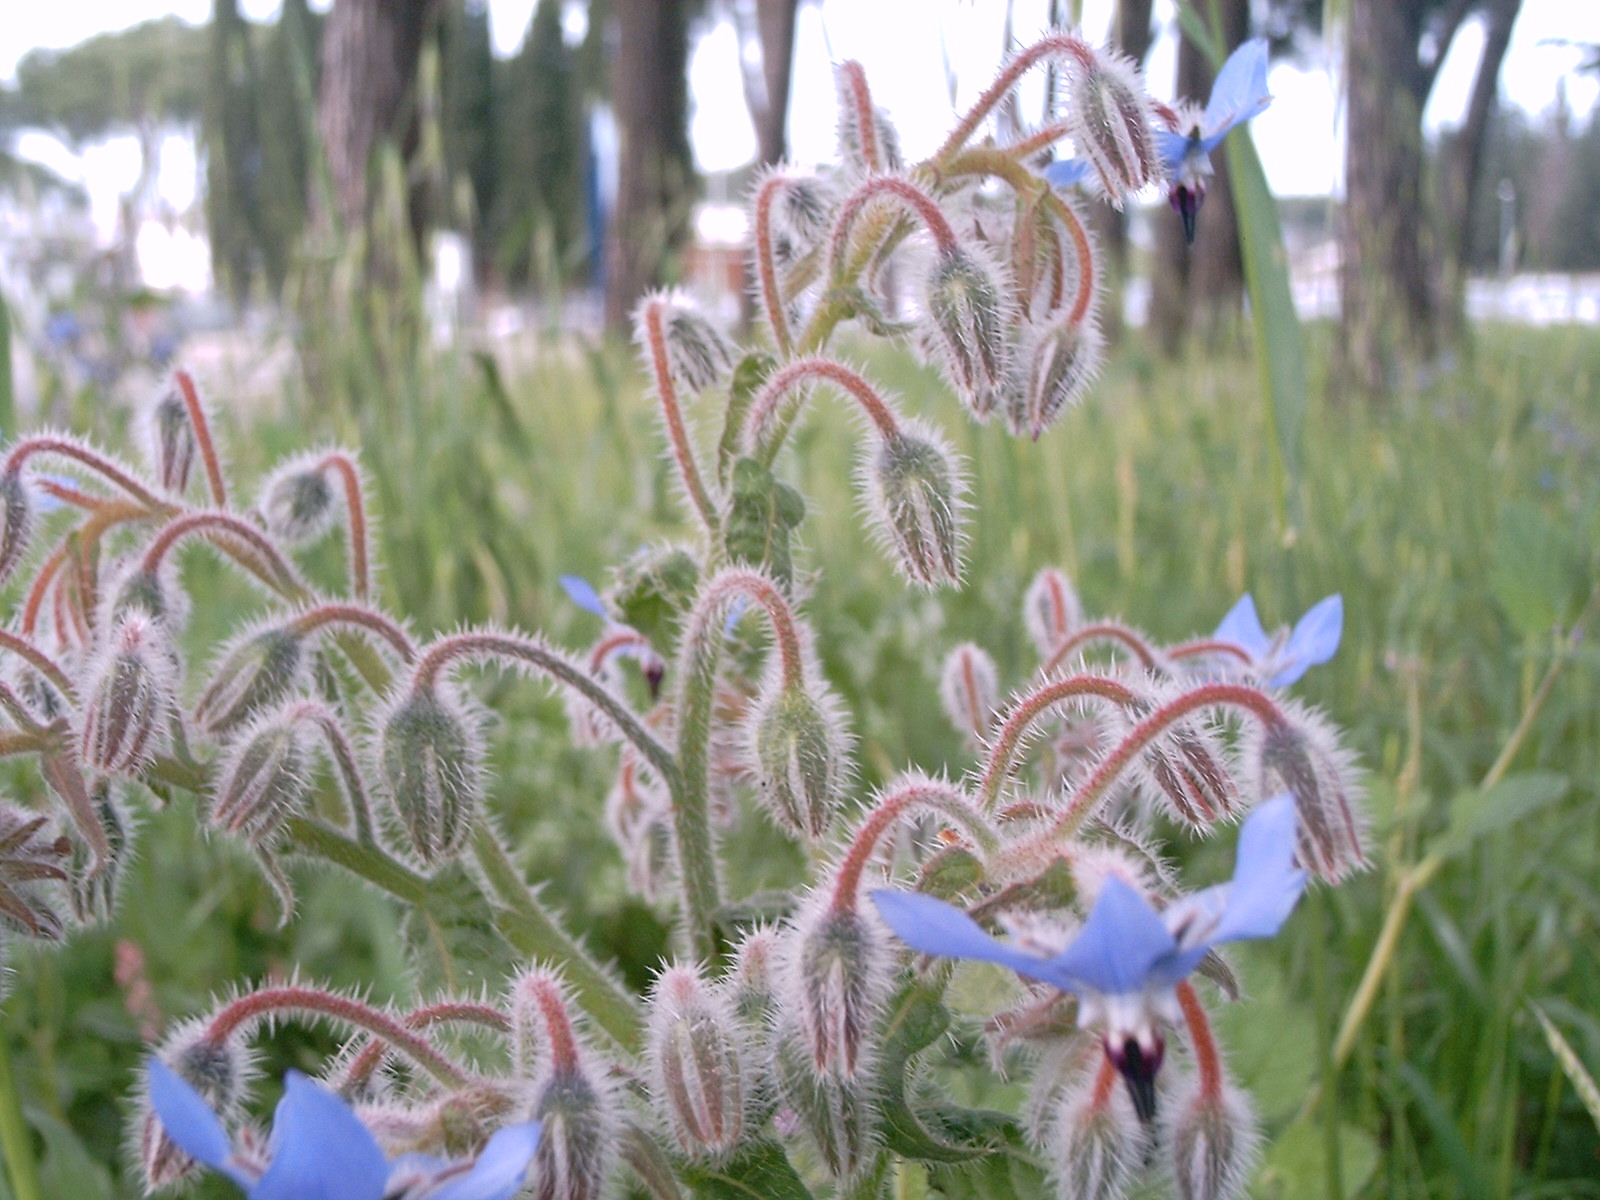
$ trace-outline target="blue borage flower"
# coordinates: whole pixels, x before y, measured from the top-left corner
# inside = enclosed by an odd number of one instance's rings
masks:
[[[1213,636],[1215,640],[1234,643],[1251,655],[1255,672],[1271,687],[1287,687],[1298,681],[1310,667],[1328,662],[1337,651],[1342,635],[1343,607],[1341,594],[1330,595],[1308,609],[1290,631],[1269,638],[1262,625],[1251,594],[1245,593],[1225,616]]]
[[[276,1110],[273,1128],[264,1148],[246,1143],[236,1149],[218,1118],[195,1089],[157,1058],[147,1060],[148,1095],[155,1113],[171,1140],[193,1159],[232,1178],[251,1200],[509,1200],[521,1187],[539,1141],[540,1123],[533,1121],[506,1126],[492,1135],[475,1161],[450,1161],[414,1153],[389,1161],[371,1133],[344,1101],[297,1071],[287,1072],[285,1093]]]
[[[1178,128],[1155,130],[1156,149],[1170,186],[1169,199],[1182,221],[1186,240],[1193,242],[1197,215],[1214,169],[1209,157],[1232,129],[1258,115],[1273,99],[1267,88],[1268,44],[1264,38],[1247,41],[1232,52],[1218,73],[1203,113],[1191,107],[1179,110]],[[1072,158],[1047,166],[1045,176],[1055,186],[1069,186],[1083,181],[1091,171],[1087,158]]]
[[[1079,1024],[1100,1029],[1107,1053],[1128,1082],[1137,1110],[1146,1121],[1154,1115],[1154,1080],[1165,1050],[1161,1026],[1179,1021],[1176,989],[1214,946],[1225,942],[1274,936],[1288,916],[1304,888],[1306,873],[1294,866],[1297,820],[1293,799],[1285,792],[1258,806],[1241,827],[1234,878],[1175,902],[1158,913],[1137,889],[1115,876],[1107,877],[1080,932],[1060,953],[1045,958],[992,938],[958,907],[919,893],[877,890],[871,896],[885,922],[908,945],[922,953],[995,962],[1079,997]]]

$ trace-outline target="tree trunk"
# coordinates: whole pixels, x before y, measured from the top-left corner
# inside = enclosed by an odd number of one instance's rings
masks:
[[[361,226],[368,208],[367,171],[371,153],[381,138],[396,137],[407,157],[416,140],[416,107],[412,93],[426,24],[434,0],[336,0],[323,32],[319,127],[331,178],[334,204],[347,229]]]
[[[786,126],[791,83],[795,29],[799,0],[753,0],[755,12],[755,39],[759,47],[759,76],[754,78],[752,68],[746,66],[746,97],[757,139],[759,164],[775,164],[787,156]],[[741,42],[745,41],[748,33],[741,27]],[[748,20],[740,20],[741,26],[748,25]]]
[[[1243,303],[1244,281],[1237,222],[1223,147],[1211,155],[1215,171],[1208,183],[1193,245],[1186,242],[1178,215],[1164,212],[1157,216],[1152,272],[1151,324],[1163,352],[1176,355],[1190,333],[1209,339],[1233,325]],[[1186,38],[1178,49],[1177,96],[1201,103],[1209,96],[1216,71],[1203,53]],[[1225,49],[1230,52],[1249,37],[1249,0],[1229,0],[1219,5]]]
[[[1466,264],[1479,194],[1477,180],[1481,170],[1488,126],[1495,105],[1500,71],[1523,0],[1491,0],[1486,10],[1486,39],[1462,127],[1450,136],[1442,153],[1441,204],[1445,237],[1444,287],[1442,293],[1442,319],[1452,339],[1463,326]]]
[[[618,38],[611,68],[620,157],[617,199],[608,234],[605,315],[608,330],[629,334],[631,310],[642,294],[663,282],[672,256],[687,238],[693,193],[693,168],[687,137],[688,0],[612,0]]]
[[[1417,52],[1420,21],[1408,7],[1389,0],[1351,0],[1345,202],[1341,229],[1341,373],[1348,382],[1376,395],[1387,390],[1405,359],[1431,357],[1435,351],[1437,310],[1434,253],[1423,181],[1421,110],[1433,74],[1418,67]]]

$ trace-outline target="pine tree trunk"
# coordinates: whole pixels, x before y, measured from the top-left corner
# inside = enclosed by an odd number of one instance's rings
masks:
[[[612,7],[618,35],[611,69],[620,158],[617,199],[608,234],[605,313],[607,329],[624,335],[630,332],[630,314],[639,297],[662,282],[672,257],[687,238],[693,194],[693,167],[687,137],[688,0],[613,0]]]

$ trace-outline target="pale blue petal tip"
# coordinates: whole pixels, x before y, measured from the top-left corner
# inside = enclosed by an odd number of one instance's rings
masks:
[[[1079,158],[1071,158],[1052,163],[1045,167],[1044,176],[1048,182],[1057,187],[1069,187],[1082,183],[1089,175],[1092,168],[1087,159]]]
[[[167,1135],[173,1143],[198,1162],[220,1170],[233,1152],[231,1142],[219,1119],[194,1088],[157,1058],[147,1059],[147,1086],[150,1102]]]
[[[1239,646],[1254,657],[1264,654],[1270,647],[1270,642],[1262,626],[1251,594],[1247,592],[1236,603],[1225,616],[1215,631],[1214,640],[1230,642]]]
[[[911,948],[925,954],[992,962],[1064,990],[1076,990],[1071,981],[1059,968],[1060,959],[1045,959],[1014,948],[992,937],[959,908],[924,894],[883,889],[872,892],[870,897],[887,925]]]
[[[1105,994],[1126,994],[1141,991],[1157,962],[1177,949],[1176,941],[1159,916],[1137,891],[1122,880],[1112,875],[1105,880],[1081,933],[1054,962],[1083,986]]]
[[[606,609],[597,591],[587,580],[575,575],[561,575],[558,580],[568,596],[577,607],[603,618],[609,617]]]
[[[286,1092],[276,1111],[271,1138],[272,1161],[251,1194],[249,1200],[382,1200],[389,1171],[387,1159],[370,1132],[342,1099],[294,1070],[286,1074]]]
[[[1205,112],[1203,123],[1203,135],[1206,140],[1220,141],[1231,129],[1255,116],[1270,104],[1272,97],[1267,88],[1268,46],[1266,39],[1258,38],[1246,42],[1233,51],[1218,73]]]
[[[429,1200],[510,1200],[521,1187],[538,1146],[541,1130],[540,1122],[532,1121],[501,1128],[489,1139],[471,1170],[465,1175],[450,1181],[429,1196]]]
[[[1210,939],[1212,943],[1274,936],[1295,907],[1306,883],[1305,873],[1293,866],[1299,821],[1292,796],[1283,792],[1254,809],[1241,828],[1233,880],[1223,918]]]

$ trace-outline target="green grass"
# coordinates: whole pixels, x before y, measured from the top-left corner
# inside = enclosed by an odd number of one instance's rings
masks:
[[[1476,798],[1595,582],[1600,510],[1600,339],[1591,330],[1483,330],[1462,367],[1374,409],[1315,385],[1288,528],[1277,522],[1257,370],[1243,358],[1163,363],[1130,348],[1117,355],[1090,401],[1035,444],[969,425],[934,377],[893,352],[866,353],[867,371],[902,395],[906,408],[944,426],[971,465],[974,509],[966,584],[952,596],[908,591],[863,530],[852,481],[855,425],[825,398],[778,468],[809,500],[802,562],[820,572],[809,606],[826,672],[855,712],[864,787],[909,764],[961,771],[968,762],[938,708],[933,685],[943,653],[962,639],[984,643],[1012,684],[1032,665],[1019,614],[1022,591],[1041,566],[1064,567],[1092,611],[1119,614],[1163,639],[1209,630],[1242,590],[1251,590],[1268,625],[1289,621],[1327,592],[1344,593],[1347,631],[1339,656],[1296,689],[1346,728],[1371,776],[1373,870],[1308,904],[1277,942],[1240,956],[1251,998],[1222,1017],[1235,1064],[1276,1140],[1258,1185],[1261,1196],[1598,1196],[1597,1132],[1529,1007],[1537,1002],[1592,1072],[1599,1068],[1600,920],[1600,653],[1581,641],[1517,751],[1503,787]],[[649,407],[624,357],[549,347],[532,369],[501,375],[469,356],[427,355],[379,389],[372,374],[343,375],[348,395],[313,405],[286,383],[289,418],[262,419],[231,434],[242,476],[319,439],[360,437],[382,528],[383,591],[424,630],[489,619],[540,629],[577,648],[596,632],[555,583],[567,571],[600,581],[608,564],[683,531]],[[412,986],[387,906],[340,878],[309,876],[305,911],[285,934],[271,929],[272,900],[246,864],[217,842],[192,844],[192,819],[183,811],[150,817],[115,927],[82,935],[60,953],[16,955],[8,1031],[26,1101],[72,1131],[60,1143],[114,1169],[97,1195],[135,1195],[117,1154],[126,1084],[141,1043],[111,972],[118,938],[139,945],[166,1014],[194,1012],[212,987],[301,965],[317,977],[368,984],[379,998]],[[498,804],[527,864],[601,947],[641,973],[663,944],[660,921],[623,895],[623,870],[599,825],[608,763],[566,746],[560,707],[536,686],[494,682]],[[1452,846],[1417,897],[1346,1062],[1330,1077],[1324,1059],[1410,866]],[[272,1047],[273,1069],[322,1049],[313,1034]],[[216,573],[201,552],[188,565],[197,588]],[[312,412],[346,412],[342,428],[318,428]],[[1312,336],[1313,367],[1328,357]]]

